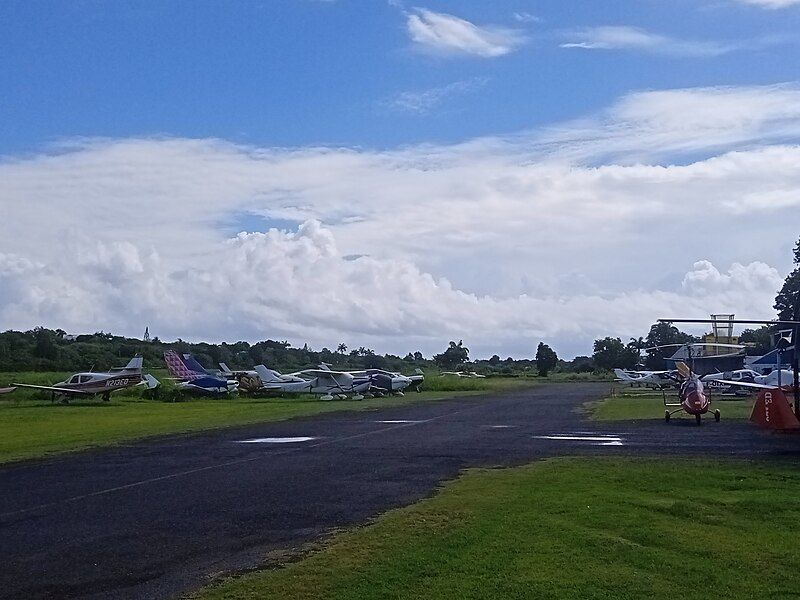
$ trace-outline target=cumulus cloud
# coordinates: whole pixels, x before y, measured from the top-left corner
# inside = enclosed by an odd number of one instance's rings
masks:
[[[0,163],[0,321],[7,327],[55,326],[76,332],[101,329],[136,335],[147,325],[162,338],[225,340],[271,337],[331,347],[340,342],[396,352],[440,350],[448,339],[464,339],[478,355],[530,354],[541,338],[565,355],[589,352],[594,336],[643,334],[655,318],[726,312],[767,318],[782,275],[790,268],[791,247],[800,229],[796,198],[800,197],[800,114],[797,87],[785,86],[675,90],[631,94],[595,117],[507,137],[484,138],[451,145],[424,145],[381,151],[334,148],[258,148],[218,140],[166,139],[85,140]]]
[[[492,25],[478,26],[464,19],[448,14],[435,12],[419,7],[407,15],[407,30],[411,39],[418,48],[439,54],[450,55],[470,55],[485,58],[493,58],[511,53],[526,41],[522,32],[516,29]]]
[[[475,78],[467,80],[454,82],[443,86],[439,86],[419,91],[405,91],[384,103],[389,108],[396,111],[425,115],[429,114],[448,99],[457,96],[474,92],[485,86],[488,80],[484,78]]]
[[[739,48],[737,44],[728,44],[710,41],[696,41],[679,39],[653,33],[640,28],[625,26],[602,26],[582,29],[569,34],[570,41],[561,44],[561,48],[577,48],[591,50],[637,50],[655,53],[679,56],[694,56],[699,57],[716,56],[730,52]]]

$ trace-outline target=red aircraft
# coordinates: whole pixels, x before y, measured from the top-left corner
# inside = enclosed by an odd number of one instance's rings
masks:
[[[668,403],[664,396],[664,403],[667,408],[665,412],[665,421],[669,422],[672,415],[682,411],[690,415],[694,415],[698,425],[702,424],[702,415],[708,413],[710,409],[710,401],[704,390],[703,384],[699,377],[683,362],[677,362],[677,368],[682,380],[679,389],[679,403]],[[720,412],[717,408],[713,413],[716,422],[720,422]],[[671,411],[669,407],[679,407]]]

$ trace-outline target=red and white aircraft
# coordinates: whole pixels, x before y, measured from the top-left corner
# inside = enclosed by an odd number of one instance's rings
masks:
[[[143,358],[136,356],[124,367],[113,368],[106,372],[86,372],[74,374],[64,381],[47,386],[19,383],[14,383],[13,386],[42,390],[51,392],[54,400],[58,397],[65,402],[71,397],[102,395],[103,401],[110,401],[110,393],[135,386],[141,385],[151,389],[160,384],[152,375],[142,373]]]
[[[668,403],[665,395],[665,421],[669,422],[672,415],[679,412],[683,412],[694,416],[698,425],[702,424],[702,415],[709,412],[711,402],[705,392],[702,380],[683,362],[677,362],[677,368],[682,380],[679,389],[679,403]],[[713,413],[716,422],[720,421],[720,412],[717,408]],[[679,407],[671,411],[670,407]]]

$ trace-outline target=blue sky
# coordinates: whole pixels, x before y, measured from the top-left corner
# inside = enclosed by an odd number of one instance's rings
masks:
[[[542,339],[564,356],[589,353],[597,336],[643,336],[656,318],[733,312],[742,317],[769,318],[800,228],[800,0],[481,1],[285,0],[254,2],[8,1],[0,3],[0,329],[51,326],[77,333],[103,330],[138,336],[147,325],[159,338],[216,341],[283,339],[313,347],[368,346],[382,352],[440,352],[449,340],[463,339],[476,356],[531,356]]]
[[[406,16],[416,5],[403,8],[380,1],[277,0],[258,2],[83,1],[73,2],[10,1],[0,4],[0,39],[4,40],[0,61],[0,152],[9,154],[36,149],[42,144],[76,136],[114,137],[152,135],[222,138],[266,146],[345,145],[383,148],[409,143],[454,141],[521,130],[597,112],[630,90],[769,83],[794,80],[797,76],[800,9],[769,10],[732,1],[681,0],[571,1],[426,2],[424,9],[454,15],[476,24],[516,28],[527,40],[510,54],[489,60],[469,54],[431,55],[412,44],[406,30]],[[681,40],[741,44],[745,47],[714,56],[558,47],[582,28],[622,25]],[[404,92],[417,93],[466,81],[466,89],[452,93],[424,115],[391,107],[392,100]],[[514,14],[532,17],[520,22]]]

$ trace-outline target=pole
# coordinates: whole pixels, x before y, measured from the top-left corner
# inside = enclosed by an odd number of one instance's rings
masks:
[[[794,405],[795,415],[800,417],[800,352],[800,327],[796,324],[793,329],[792,338],[793,350],[792,367],[793,371]],[[800,291],[798,291],[795,300],[793,315],[793,320],[797,322],[800,317]]]

